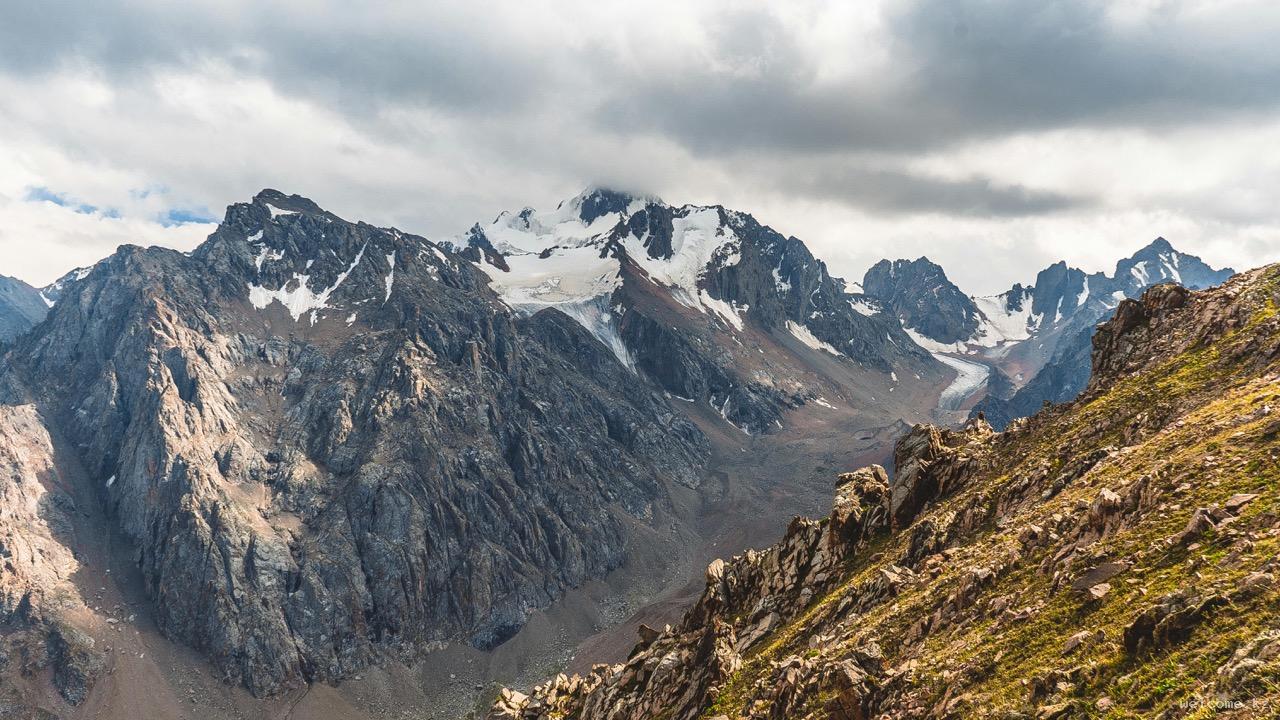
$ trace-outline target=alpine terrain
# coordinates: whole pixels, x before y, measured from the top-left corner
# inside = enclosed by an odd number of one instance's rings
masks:
[[[897,441],[892,475],[876,464],[837,476],[831,512],[818,520],[795,518],[778,544],[709,564],[702,594],[677,623],[642,629],[627,660],[546,681],[527,692],[505,689],[489,713],[491,719],[893,718],[1272,717],[1280,700],[1280,563],[1280,462],[1275,454],[1280,427],[1280,265],[1237,275],[1216,289],[1194,292],[1173,284],[1155,285],[1136,299],[1117,300],[1114,314],[1093,335],[1089,385],[1077,399],[1013,422],[1001,433],[976,418],[957,431],[919,424]]]
[[[8,341],[29,329],[41,320],[47,312],[47,304],[41,295],[40,291],[15,278],[0,275],[0,342]]]

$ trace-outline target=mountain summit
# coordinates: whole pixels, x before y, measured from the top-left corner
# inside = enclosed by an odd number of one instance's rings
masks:
[[[896,321],[860,296],[849,294],[799,239],[784,236],[746,214],[717,206],[671,206],[654,197],[638,197],[606,189],[590,188],[551,211],[503,212],[489,225],[477,225],[448,244],[488,276],[490,287],[513,309],[526,314],[552,307],[574,318],[614,352],[621,363],[643,373],[672,395],[712,404],[735,425],[751,433],[768,432],[778,424],[787,408],[805,400],[784,388],[808,384],[780,358],[798,352],[823,354],[843,372],[938,375],[945,372],[912,342]],[[766,383],[758,373],[743,375],[741,369],[763,361],[771,364]]]

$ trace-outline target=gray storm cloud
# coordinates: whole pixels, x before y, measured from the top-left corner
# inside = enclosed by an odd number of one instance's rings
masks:
[[[55,245],[82,248],[97,231],[78,218],[64,231],[50,209],[36,222],[22,199],[33,185],[120,210],[122,221],[152,222],[163,207],[140,210],[111,196],[121,184],[162,187],[186,204],[216,209],[269,184],[311,194],[349,214],[437,235],[456,232],[504,207],[553,202],[600,178],[681,200],[735,203],[822,249],[830,246],[849,274],[900,247],[941,257],[971,258],[974,237],[995,251],[1024,253],[1000,265],[1027,274],[1070,233],[1088,235],[1072,246],[1088,264],[1130,232],[1134,242],[1181,231],[1190,248],[1255,247],[1221,259],[1241,266],[1269,258],[1268,232],[1279,223],[1269,210],[1280,163],[1250,161],[1245,144],[1274,139],[1280,88],[1280,10],[1268,3],[921,0],[907,3],[669,4],[480,2],[432,7],[387,3],[181,3],[112,0],[91,4],[58,1],[10,4],[0,28],[0,78],[10,98],[0,109],[0,157],[17,169],[0,175],[0,248],[14,247],[35,231]],[[841,241],[853,226],[863,241],[852,251]],[[164,233],[149,226],[142,235],[163,243]]]

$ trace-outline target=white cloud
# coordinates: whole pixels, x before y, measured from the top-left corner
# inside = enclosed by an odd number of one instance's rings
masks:
[[[157,245],[186,250],[196,247],[217,226],[194,223],[168,227],[146,220],[105,217],[99,214],[80,213],[50,202],[30,202],[0,194],[0,258],[4,259],[2,273],[20,278],[37,287],[47,285],[73,268],[92,265],[120,245],[129,244],[146,246]]]
[[[1265,149],[1277,146],[1280,52],[1271,40],[1280,20],[1268,4],[1137,0],[1120,5],[917,0],[911,3],[472,3],[448,7],[376,3],[355,14],[342,4],[103,3],[92,11],[18,13],[0,34],[0,94],[17,100],[0,104],[0,271],[38,283],[109,253],[120,242],[190,247],[210,230],[200,223],[165,228],[161,221],[172,209],[219,217],[223,207],[267,187],[303,194],[342,215],[440,238],[511,207],[551,205],[595,181],[655,192],[674,202],[723,203],[805,240],[838,273],[855,278],[880,257],[929,255],[970,292],[995,292],[1059,259],[1100,270],[1159,234],[1214,263],[1244,267],[1280,259],[1274,196],[1280,165]],[[120,216],[86,213],[26,198],[37,187]],[[1091,46],[1112,69],[1105,77],[1091,74]],[[1196,55],[1197,39],[1220,51],[1209,60]],[[1078,41],[1088,29],[1096,45]]]

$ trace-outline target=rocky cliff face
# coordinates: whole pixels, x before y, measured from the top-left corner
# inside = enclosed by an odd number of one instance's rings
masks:
[[[940,266],[923,257],[916,260],[882,260],[867,271],[862,282],[865,293],[886,303],[906,327],[914,330],[924,337],[945,344],[967,340],[978,331],[980,318],[978,309],[973,300],[961,291],[948,279]]]
[[[629,660],[577,677],[558,676],[528,693],[503,691],[490,718],[746,718],[1085,717],[1090,716],[1197,717],[1207,702],[1228,717],[1260,717],[1280,699],[1275,683],[1280,531],[1280,467],[1274,453],[1280,392],[1280,266],[1240,275],[1217,289],[1195,293],[1164,284],[1123,303],[1095,335],[1091,383],[1079,399],[1016,422],[1003,434],[976,420],[958,433],[919,425],[898,443],[893,478],[875,466],[839,477],[831,516],[816,521],[796,519],[778,546],[710,564],[704,594],[678,625],[644,630]]]
[[[342,220],[302,198],[266,191],[249,203],[231,206],[219,230],[193,254],[127,246],[64,289],[47,322],[10,351],[3,374],[12,402],[34,407],[67,438],[117,524],[138,548],[140,566],[163,632],[204,652],[224,676],[265,694],[297,682],[343,677],[384,651],[417,649],[460,637],[481,648],[499,643],[521,626],[530,611],[623,562],[628,524],[650,518],[672,485],[696,486],[708,451],[704,436],[660,396],[644,386],[581,326],[554,309],[521,318],[509,314],[470,265],[416,236]]]
[[[17,712],[23,705],[23,689],[15,684],[14,676],[48,673],[56,690],[68,704],[82,702],[105,664],[103,649],[80,627],[93,595],[72,579],[82,570],[81,559],[70,549],[82,510],[78,508],[72,480],[60,471],[61,462],[43,417],[34,406],[26,404],[0,404],[0,529],[0,618],[4,623],[4,632],[0,634],[0,707]],[[5,388],[0,383],[0,400],[5,397]]]
[[[29,329],[45,317],[48,307],[38,290],[16,278],[0,275],[0,342],[8,341]]]

